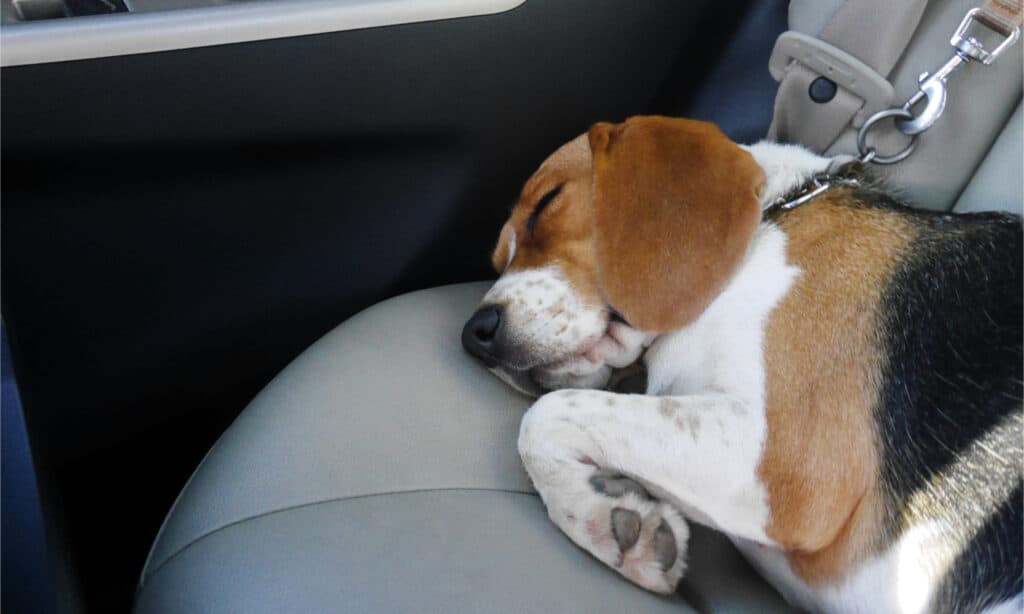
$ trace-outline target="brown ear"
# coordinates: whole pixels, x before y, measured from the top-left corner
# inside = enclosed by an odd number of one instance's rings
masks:
[[[633,327],[650,332],[668,332],[693,322],[719,293],[740,265],[761,217],[758,196],[764,181],[763,171],[750,154],[728,139],[715,125],[705,122],[657,117],[636,117],[618,125],[600,123],[589,131],[594,173],[595,234],[598,276],[608,301]]]

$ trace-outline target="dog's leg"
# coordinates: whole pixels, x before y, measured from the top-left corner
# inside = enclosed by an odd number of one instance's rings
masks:
[[[735,535],[768,544],[764,529],[768,520],[767,496],[756,475],[765,429],[763,415],[726,396],[661,397],[572,390],[551,393],[541,398],[524,416],[519,437],[519,450],[525,466],[548,509],[549,516],[573,541],[637,584],[657,592],[672,592],[683,574],[688,528],[679,511]]]

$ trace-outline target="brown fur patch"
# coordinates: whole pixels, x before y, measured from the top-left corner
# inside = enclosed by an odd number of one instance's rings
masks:
[[[496,271],[503,272],[508,261],[509,246],[513,229],[516,236],[516,250],[508,269],[512,271],[552,265],[558,265],[579,296],[596,304],[604,305],[596,274],[593,239],[592,162],[589,144],[586,135],[581,135],[558,149],[546,160],[526,183],[509,219],[503,228],[492,257],[492,263]],[[544,195],[560,186],[561,190],[548,206],[530,233],[527,227],[527,221],[538,202]]]
[[[662,117],[636,117],[618,125],[600,124],[555,151],[528,180],[491,257],[497,272],[520,270],[557,264],[581,299],[603,306],[609,302],[636,328],[651,332],[665,332],[692,322],[718,294],[742,260],[760,218],[757,196],[763,182],[763,172],[750,155],[710,123]],[[530,231],[527,222],[541,197],[557,188],[561,188]],[[517,248],[509,263],[509,249],[514,230]]]
[[[765,339],[768,435],[759,475],[768,489],[772,517],[766,533],[788,551],[792,570],[811,583],[825,583],[879,548],[884,500],[880,491],[877,434],[872,412],[877,404],[882,370],[877,306],[897,261],[916,232],[900,212],[859,206],[850,189],[836,189],[801,207],[777,216],[778,224],[788,237],[787,261],[803,270],[788,294],[770,316]]]
[[[750,154],[728,139],[715,125],[705,122],[659,117],[634,117],[619,125],[596,124],[589,133],[594,169],[594,220],[598,276],[607,299],[636,329],[652,332],[668,332],[692,323],[717,296],[741,263],[760,220],[758,194],[764,183],[763,171]]]

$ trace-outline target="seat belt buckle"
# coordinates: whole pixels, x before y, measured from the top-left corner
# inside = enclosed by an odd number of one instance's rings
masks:
[[[801,32],[786,31],[777,39],[769,61],[769,71],[775,80],[781,82],[795,63],[829,80],[864,101],[852,120],[854,126],[860,127],[868,116],[890,105],[894,97],[894,89],[889,81],[869,66],[848,53],[821,40]]]

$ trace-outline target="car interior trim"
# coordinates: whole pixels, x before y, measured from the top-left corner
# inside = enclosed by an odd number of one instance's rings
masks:
[[[233,3],[170,10],[144,11],[145,3],[135,2],[130,5],[133,11],[116,14],[12,23],[5,23],[0,38],[0,66],[14,66],[136,54],[360,29],[499,13],[521,6],[526,0],[299,0],[276,1]]]

